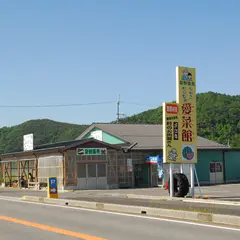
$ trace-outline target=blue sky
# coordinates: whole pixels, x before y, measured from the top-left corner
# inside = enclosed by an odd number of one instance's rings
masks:
[[[179,65],[197,68],[197,92],[211,91],[235,95],[239,93],[239,79],[238,68],[240,61],[240,18],[239,13],[240,1],[228,0],[183,1],[173,0],[166,1],[156,0],[100,0],[71,0],[67,1],[59,0],[23,1],[14,0],[10,1],[0,1],[0,74],[1,84],[0,105],[38,105],[83,103],[117,101],[118,94],[121,94],[121,112],[129,116],[147,109],[157,107],[165,101],[175,100],[175,67]],[[110,121],[116,119],[116,102],[107,104],[72,107],[44,108],[0,108],[0,126],[11,126],[31,119],[48,118],[55,120],[81,124],[86,123]]]

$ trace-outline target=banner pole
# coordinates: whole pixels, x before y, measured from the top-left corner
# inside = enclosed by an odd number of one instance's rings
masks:
[[[194,178],[194,164],[191,164],[190,170],[191,180],[191,195],[193,199],[194,197],[194,187],[195,183]]]
[[[173,165],[174,164],[170,163],[170,170],[169,168],[170,172],[169,170],[170,178],[170,187],[169,185],[170,189],[170,196],[172,199],[173,195]]]

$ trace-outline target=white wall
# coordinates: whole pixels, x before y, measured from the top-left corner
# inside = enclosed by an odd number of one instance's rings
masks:
[[[51,153],[53,154],[49,154],[41,155],[38,159],[38,181],[41,183],[47,183],[47,178],[50,177],[57,177],[58,184],[58,188],[59,190],[63,190],[63,155],[59,153]]]

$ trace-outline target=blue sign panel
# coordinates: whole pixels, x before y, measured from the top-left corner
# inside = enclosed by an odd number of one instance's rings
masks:
[[[148,156],[146,159],[146,163],[151,164],[162,164],[163,160],[164,159],[160,156],[158,155],[156,156]]]
[[[57,178],[55,177],[49,177],[48,182],[48,194],[51,199],[51,197],[55,198],[58,197],[57,184]]]

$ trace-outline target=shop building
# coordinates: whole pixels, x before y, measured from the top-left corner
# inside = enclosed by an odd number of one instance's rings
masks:
[[[84,189],[104,189],[123,188],[146,187],[155,187],[165,184],[169,177],[169,164],[163,164],[162,153],[162,125],[117,124],[93,124],[88,128],[75,140],[51,144],[47,144],[34,147],[34,150],[1,154],[0,179],[2,186],[19,187],[22,176],[26,182],[32,181],[37,186],[46,187],[47,183],[47,178],[53,176],[57,177],[59,190]],[[232,149],[228,147],[210,140],[198,137],[198,162],[196,165],[197,174],[201,185],[229,183],[240,182],[240,149]],[[183,164],[183,171],[189,178],[189,164]],[[175,171],[180,172],[180,164],[175,164]],[[30,172],[32,179],[28,180]]]
[[[128,124],[93,124],[83,132],[77,139],[83,139],[94,138],[111,145],[132,146],[125,155],[132,159],[133,169],[134,187],[152,187],[165,184],[169,177],[169,164],[162,164],[163,144],[163,138],[162,125]],[[200,184],[204,185],[240,182],[240,174],[238,170],[240,169],[240,149],[233,149],[229,147],[201,137],[198,137],[198,162],[196,165],[196,169]],[[189,165],[184,163],[183,168],[184,173],[190,178],[189,173]],[[175,171],[180,172],[180,164],[175,164]],[[160,178],[163,173],[163,179]]]

